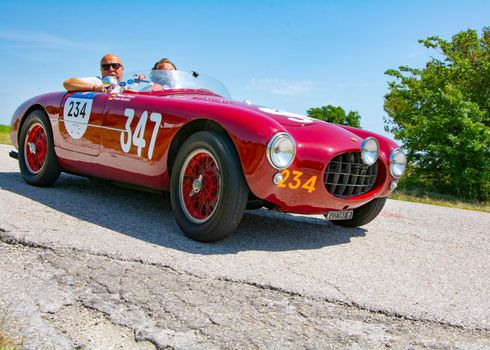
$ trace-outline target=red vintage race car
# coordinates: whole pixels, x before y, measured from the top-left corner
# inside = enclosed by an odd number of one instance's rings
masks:
[[[320,214],[342,226],[354,227],[369,223],[379,214],[388,196],[395,187],[406,166],[406,156],[393,141],[369,131],[323,122],[300,115],[232,100],[224,86],[216,80],[195,72],[171,71],[136,72],[124,77],[119,84],[122,92],[115,94],[88,92],[58,92],[41,95],[24,102],[15,112],[11,124],[11,142],[19,150],[10,154],[18,159],[22,177],[31,185],[44,186],[53,184],[62,172],[102,178],[158,190],[170,191],[171,203],[178,225],[187,236],[198,241],[215,241],[230,235],[240,222],[245,210],[262,207],[285,212],[308,214]]]

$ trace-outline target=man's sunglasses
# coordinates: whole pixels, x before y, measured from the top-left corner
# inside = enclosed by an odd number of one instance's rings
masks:
[[[111,67],[116,70],[122,67],[122,64],[118,63],[111,63],[109,64],[101,64],[101,66],[103,69],[104,70],[109,70]]]

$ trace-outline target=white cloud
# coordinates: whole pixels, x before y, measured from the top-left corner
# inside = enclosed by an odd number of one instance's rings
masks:
[[[246,88],[265,91],[275,94],[284,95],[298,95],[307,93],[313,89],[317,84],[312,81],[290,81],[279,79],[252,78],[250,83]]]
[[[343,83],[337,84],[337,87],[346,89],[353,88],[366,88],[375,86],[378,84],[371,82],[366,82],[362,83]]]
[[[4,31],[0,33],[0,39],[9,42],[10,47],[16,48],[37,49],[58,49],[62,50],[67,49],[95,49],[95,47],[91,44],[82,43],[65,39],[61,37],[49,33],[35,32],[26,32]]]
[[[409,59],[414,58],[420,56],[424,54],[424,52],[420,51],[417,51],[413,52],[405,56],[404,59]]]

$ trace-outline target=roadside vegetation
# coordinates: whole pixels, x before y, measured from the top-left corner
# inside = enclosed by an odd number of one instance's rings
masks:
[[[428,191],[422,188],[417,188],[407,189],[402,185],[395,190],[389,197],[391,199],[419,203],[441,206],[446,207],[470,210],[490,213],[490,203],[484,202],[473,201],[457,197],[450,195],[433,192]]]
[[[22,343],[23,343],[22,339],[12,337],[7,335],[7,330],[10,330],[11,333],[19,333],[19,330],[14,327],[12,322],[11,317],[10,307],[5,307],[5,306],[0,299],[0,350],[19,350],[23,348]]]
[[[435,205],[455,208],[471,210],[490,213],[490,201],[482,201],[452,194],[442,193],[435,190],[430,181],[427,180],[425,176],[419,175],[414,169],[413,165],[409,165],[406,172],[399,182],[397,189],[390,195],[390,199],[401,200]]]
[[[0,144],[10,144],[10,127],[4,125],[0,125]]]
[[[349,111],[348,113],[340,106],[326,105],[328,106],[324,106],[313,108],[307,109],[307,114],[309,117],[314,118],[332,123],[343,125],[352,126],[352,127],[361,128],[360,119],[361,121],[361,115],[356,111]]]
[[[470,202],[448,195],[443,195],[435,193],[422,193],[419,191],[412,192],[400,191],[396,190],[390,195],[390,199],[406,201],[410,202],[427,204],[439,206],[469,210],[490,213],[490,206],[488,203]]]
[[[490,27],[485,27],[481,34],[471,29],[455,34],[450,41],[434,36],[418,41],[426,48],[434,52],[434,56],[426,63],[424,68],[413,68],[406,66],[387,70],[385,74],[392,78],[388,85],[389,91],[385,96],[384,108],[388,115],[385,130],[392,133],[396,139],[401,141],[408,154],[410,168],[404,179],[406,189],[418,189],[427,193],[442,193],[469,201],[490,202]]]
[[[2,332],[0,329],[0,350],[15,350],[19,349],[20,350],[21,348],[22,347],[18,346],[18,342],[14,339],[6,336],[2,334]]]

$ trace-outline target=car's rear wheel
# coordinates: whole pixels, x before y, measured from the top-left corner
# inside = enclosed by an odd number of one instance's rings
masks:
[[[56,181],[60,174],[60,168],[58,164],[54,150],[53,136],[50,123],[47,116],[41,111],[37,110],[30,113],[27,117],[20,131],[19,144],[19,165],[22,177],[30,184],[37,186],[46,186],[50,185]]]
[[[193,135],[182,145],[174,163],[171,180],[171,203],[178,225],[187,236],[195,240],[209,242],[219,240],[231,234],[236,228],[242,219],[248,199],[248,189],[236,151],[231,141],[222,133],[211,131],[202,131]]]
[[[362,226],[370,222],[376,218],[383,208],[385,204],[387,198],[386,197],[382,198],[377,198],[358,208],[354,209],[353,215],[352,219],[346,220],[337,220],[331,222],[335,224],[346,227],[355,227]]]

